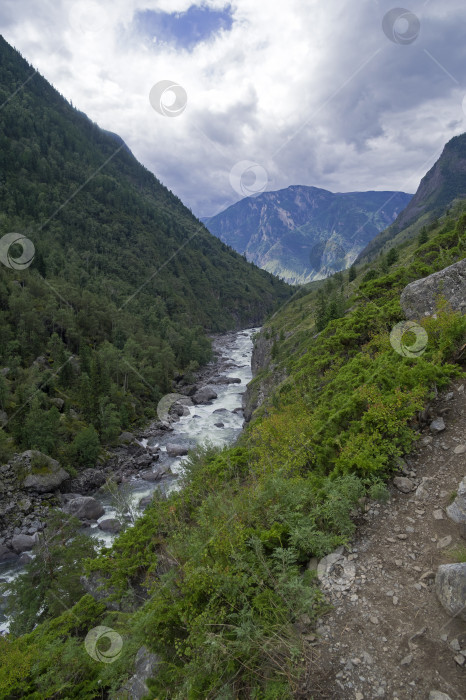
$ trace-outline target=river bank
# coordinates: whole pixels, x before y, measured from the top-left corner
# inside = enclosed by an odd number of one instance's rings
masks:
[[[84,470],[72,479],[56,462],[53,468],[54,478],[44,486],[40,479],[30,480],[27,489],[24,474],[30,466],[31,456],[30,452],[15,456],[8,464],[1,467],[2,487],[0,494],[0,583],[7,583],[18,575],[33,555],[31,550],[45,525],[46,514],[50,507],[60,508],[79,517],[86,531],[108,546],[122,527],[132,523],[143,511],[155,490],[168,491],[177,487],[178,478],[182,470],[182,457],[192,448],[206,441],[219,446],[231,444],[238,438],[243,426],[242,398],[247,384],[252,379],[251,364],[253,336],[257,328],[213,336],[213,359],[197,373],[192,384],[182,380],[174,384],[174,391],[185,398],[174,407],[168,421],[155,420],[142,430],[124,434],[120,445],[110,450],[93,468]],[[124,497],[128,512],[123,517],[118,506],[120,496]],[[104,486],[110,478],[115,485],[117,491],[110,495]],[[0,605],[0,632],[7,630],[7,620],[2,618]]]

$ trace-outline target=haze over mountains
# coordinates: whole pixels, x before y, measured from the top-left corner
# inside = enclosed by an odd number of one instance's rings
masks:
[[[243,199],[215,216],[205,220],[207,228],[216,236],[262,268],[293,284],[305,283],[317,279],[321,279],[350,266],[364,248],[378,233],[387,228],[410,202],[412,195],[401,192],[359,192],[333,193],[321,188],[297,185]]]

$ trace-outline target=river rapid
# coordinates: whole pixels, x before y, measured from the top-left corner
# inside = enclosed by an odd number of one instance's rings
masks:
[[[157,450],[159,457],[153,468],[169,467],[170,475],[156,482],[143,478],[146,469],[127,478],[118,487],[124,493],[134,520],[143,513],[144,505],[155,490],[169,491],[178,488],[179,477],[183,472],[183,457],[169,456],[166,445],[175,444],[188,449],[207,442],[220,447],[234,443],[242,431],[244,422],[242,407],[242,399],[248,383],[252,378],[251,361],[254,335],[259,329],[254,328],[212,337],[214,356],[210,363],[200,371],[195,381],[198,388],[211,386],[218,396],[208,402],[185,407],[185,414],[171,424],[171,430],[159,430],[154,425],[136,434],[136,440],[142,448]],[[111,546],[116,534],[102,531],[99,525],[105,519],[118,517],[114,499],[100,489],[92,494],[104,507],[105,513],[84,531],[99,540],[102,546]],[[0,583],[8,583],[21,573],[24,567],[7,563],[0,564]],[[2,613],[2,597],[0,593],[0,635],[8,631],[9,621]],[[222,378],[235,379],[235,383],[222,382]]]

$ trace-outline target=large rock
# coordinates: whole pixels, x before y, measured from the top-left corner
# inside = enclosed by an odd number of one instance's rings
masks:
[[[94,491],[105,483],[106,479],[105,474],[101,470],[93,468],[86,468],[76,476],[78,477],[73,478],[70,485],[72,491],[81,494],[91,491]]]
[[[114,518],[108,518],[101,520],[98,524],[99,529],[105,532],[116,533],[122,529],[122,525],[118,519]]]
[[[25,551],[31,550],[34,545],[37,541],[35,536],[28,535],[24,534],[18,534],[13,536],[11,543],[12,547],[16,553],[20,554]]]
[[[233,384],[240,384],[241,382],[241,378],[235,377],[229,377],[225,375],[221,375],[217,377],[209,380],[212,384],[228,385]]]
[[[151,653],[147,648],[143,646],[138,651],[135,658],[135,674],[111,697],[115,700],[122,700],[127,698],[133,700],[142,700],[151,692],[145,683],[148,679],[155,676],[161,663],[161,658],[155,654]]]
[[[105,511],[101,503],[99,503],[94,497],[79,496],[68,501],[68,503],[64,506],[63,510],[70,515],[72,515],[81,519],[90,520],[96,520],[103,515]]]
[[[455,522],[459,524],[466,524],[466,477],[464,477],[459,486],[455,500],[446,509],[448,516]]]
[[[466,259],[463,260],[427,277],[413,282],[406,286],[401,295],[400,303],[406,316],[409,320],[418,320],[425,316],[434,315],[440,297],[445,297],[453,310],[466,314]]]
[[[169,465],[159,465],[153,470],[146,470],[140,473],[140,477],[144,480],[154,482],[152,481],[157,481],[164,477],[172,474]]]
[[[394,484],[397,489],[406,494],[412,491],[416,488],[415,483],[410,479],[406,477],[395,477],[393,481]]]
[[[2,544],[1,546],[0,544],[0,561],[1,563],[14,560],[17,559],[17,554],[9,549],[9,548]]]
[[[459,615],[466,621],[466,563],[458,563],[442,565],[438,568],[435,580],[435,588],[437,596],[442,605],[450,615],[454,616]]]
[[[20,461],[21,467],[25,469],[27,474],[23,482],[23,487],[39,493],[45,493],[50,492],[56,489],[65,481],[70,477],[69,473],[61,467],[57,461],[38,451],[33,450],[29,450],[21,454]]]
[[[183,456],[188,454],[188,447],[186,446],[174,443],[168,443],[166,447],[167,453],[169,456],[174,457]]]
[[[206,386],[195,393],[192,398],[194,404],[203,404],[208,402],[214,399],[218,396],[216,392],[210,387]]]

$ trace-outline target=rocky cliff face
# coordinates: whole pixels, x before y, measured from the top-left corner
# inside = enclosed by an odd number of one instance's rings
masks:
[[[466,133],[450,140],[446,145],[439,159],[422,179],[418,189],[407,206],[400,214],[391,226],[371,240],[357,258],[356,262],[366,262],[374,258],[386,244],[395,243],[406,238],[416,236],[421,225],[442,215],[453,202],[466,198]],[[414,224],[412,232],[404,230]],[[420,220],[419,225],[415,223]]]
[[[320,279],[350,266],[362,249],[381,231],[390,225],[411,199],[411,195],[398,192],[372,192],[334,193],[314,187],[294,186],[285,189],[244,199],[204,223],[212,233],[260,267],[269,271],[294,284]]]

